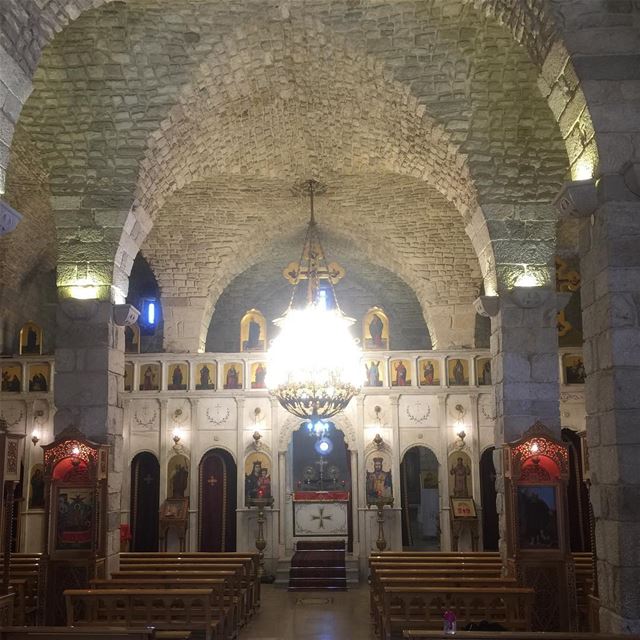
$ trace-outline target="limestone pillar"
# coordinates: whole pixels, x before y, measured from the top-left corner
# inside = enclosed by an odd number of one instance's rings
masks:
[[[566,294],[558,294],[548,287],[515,287],[497,296],[481,296],[476,302],[476,308],[480,314],[491,318],[491,329],[492,379],[496,400],[496,444],[515,441],[538,420],[550,428],[560,438],[558,347],[556,316],[558,311],[566,302]]]
[[[495,439],[496,451],[494,458],[496,469],[497,510],[499,518],[500,548],[503,559],[507,559],[506,540],[507,522],[504,507],[504,479],[500,444],[517,440],[531,426],[539,420],[554,432],[555,436],[560,439],[558,348],[556,317],[558,310],[566,304],[566,294],[559,294],[547,287],[515,287],[510,290],[503,290],[500,296],[481,296],[476,302],[476,308],[480,314],[491,318],[492,381],[495,395],[496,413]]]
[[[59,302],[57,314],[57,330],[56,337],[54,399],[57,410],[54,420],[55,435],[72,425],[81,429],[90,440],[111,445],[109,477],[109,491],[107,513],[108,541],[107,545],[108,569],[116,561],[119,550],[119,534],[123,464],[123,410],[119,395],[123,387],[124,363],[124,323],[137,319],[137,313],[128,313],[128,305],[115,306],[109,301],[67,299]]]
[[[640,550],[637,545],[640,537],[640,382],[640,164],[628,166],[623,175],[602,176],[597,185],[592,181],[567,184],[557,200],[561,214],[580,217],[579,246],[581,263],[584,348],[586,376],[585,399],[591,487],[590,494],[595,518],[601,629],[606,632],[640,632]]]

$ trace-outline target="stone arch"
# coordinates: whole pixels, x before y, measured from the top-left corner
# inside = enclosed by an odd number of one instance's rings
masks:
[[[289,415],[279,429],[278,448],[278,453],[286,453],[294,432],[297,431],[304,420],[293,415]],[[356,437],[356,432],[353,423],[343,412],[331,419],[339,430],[344,434],[347,448],[352,451],[356,451],[357,442]]]

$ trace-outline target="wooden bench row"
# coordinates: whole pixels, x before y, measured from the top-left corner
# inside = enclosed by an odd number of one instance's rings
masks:
[[[147,626],[152,621],[153,625],[164,632],[183,630],[196,631],[213,640],[230,640],[238,635],[239,630],[260,604],[260,584],[258,574],[258,554],[246,553],[127,553],[120,556],[120,570],[113,573],[110,579],[91,580],[91,589],[65,591],[68,624],[85,627],[98,625],[123,626]]]
[[[109,627],[77,627],[73,628],[67,627],[29,627],[17,626],[0,628],[0,640],[66,640],[72,637],[81,640],[189,640],[192,632],[172,632],[168,633],[151,628],[145,629],[132,629]]]
[[[570,632],[543,632],[493,631],[489,632],[473,631],[457,631],[454,637],[466,640],[538,640],[542,639],[547,640],[640,640],[640,635],[618,635],[594,633]],[[409,640],[450,640],[453,636],[445,634],[441,631],[434,631],[426,630],[406,630],[402,637]]]

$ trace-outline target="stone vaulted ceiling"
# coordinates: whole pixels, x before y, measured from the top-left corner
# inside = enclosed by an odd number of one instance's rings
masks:
[[[58,271],[77,261],[108,261],[121,249],[122,227],[133,204],[154,226],[143,247],[166,295],[209,296],[212,305],[231,280],[265,254],[284,232],[292,237],[305,225],[299,204],[290,196],[290,186],[312,176],[326,184],[325,222],[379,265],[392,270],[413,288],[425,311],[437,304],[469,304],[480,288],[481,272],[475,249],[465,233],[480,206],[550,201],[567,171],[567,155],[552,116],[536,85],[537,70],[509,31],[463,0],[404,2],[309,2],[305,3],[182,1],[171,3],[143,0],[112,3],[85,13],[58,34],[45,49],[15,135],[15,160],[10,167],[7,198],[20,210],[28,177],[19,167],[36,155],[38,184],[57,199],[82,195],[82,206],[73,211],[41,202],[37,217],[25,221],[25,230],[35,230],[43,217],[51,231],[35,240],[39,252],[58,253]],[[27,159],[19,158],[22,149],[30,149]]]

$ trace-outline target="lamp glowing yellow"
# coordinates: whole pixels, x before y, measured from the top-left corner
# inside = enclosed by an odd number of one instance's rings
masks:
[[[523,272],[517,278],[515,282],[515,287],[534,287],[539,286],[539,282],[537,277],[525,267]]]
[[[83,300],[97,299],[99,295],[99,288],[94,281],[87,279],[78,280],[75,285],[69,286],[69,293],[72,298]]]
[[[594,163],[591,157],[583,155],[576,162],[572,170],[573,179],[577,181],[584,180],[590,180],[593,178],[594,168]]]
[[[350,384],[358,390],[362,381],[361,353],[348,328],[355,322],[334,308],[328,310],[310,303],[305,309],[289,309],[285,315],[277,321],[282,331],[274,340],[268,355],[267,386],[272,389],[281,385],[291,383],[308,383],[317,387],[326,387],[338,382]]]

